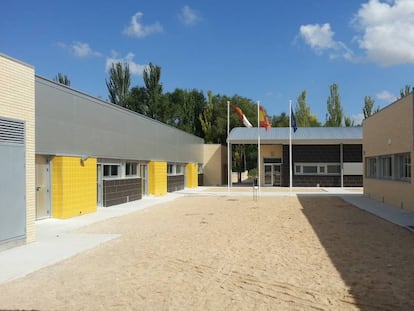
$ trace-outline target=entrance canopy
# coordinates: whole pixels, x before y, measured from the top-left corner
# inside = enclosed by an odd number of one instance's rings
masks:
[[[324,144],[362,144],[362,127],[301,127],[294,133],[292,129],[292,144],[297,145]],[[260,144],[289,144],[289,127],[275,127],[271,128],[267,131],[263,128],[256,128],[238,127],[232,129],[227,140],[231,144],[258,144],[258,134],[260,134]]]

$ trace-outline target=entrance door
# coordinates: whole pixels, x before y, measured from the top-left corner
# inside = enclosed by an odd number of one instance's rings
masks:
[[[97,205],[98,207],[102,207],[103,205],[103,186],[102,169],[103,165],[102,164],[98,164],[97,167]]]
[[[279,164],[273,164],[272,167],[272,182],[273,186],[281,186],[281,165]]]
[[[51,217],[51,209],[50,186],[50,164],[49,157],[47,156],[36,155],[35,160],[35,166],[36,174],[35,178],[36,182],[36,219],[41,219]]]
[[[280,186],[281,184],[281,165],[279,164],[269,163],[265,163],[264,166],[264,185],[267,186]]]
[[[264,167],[264,185],[267,186],[271,186],[273,185],[272,180],[272,164],[266,164],[265,162]]]
[[[23,121],[0,118],[0,211],[0,243],[7,242],[12,240],[24,238],[26,235],[26,194],[25,145],[25,125]]]
[[[146,164],[142,164],[140,165],[141,171],[140,171],[142,186],[142,195],[148,195],[148,165]]]

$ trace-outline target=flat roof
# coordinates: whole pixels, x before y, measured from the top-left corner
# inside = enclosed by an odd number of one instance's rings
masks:
[[[292,144],[338,144],[342,143],[347,144],[362,144],[362,127],[299,127],[295,133],[292,131]],[[267,131],[263,128],[257,129],[259,128],[236,127],[231,130],[227,141],[232,144],[257,144],[259,134],[261,144],[289,144],[289,127],[275,127],[271,128]]]

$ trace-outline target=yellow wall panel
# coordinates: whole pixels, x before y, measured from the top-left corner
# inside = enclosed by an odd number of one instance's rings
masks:
[[[97,176],[96,174],[97,162],[95,158],[90,158],[82,162],[79,157],[54,157],[52,160],[52,216],[56,218],[68,218],[88,213],[95,212],[97,208],[96,200],[97,192]]]
[[[198,164],[194,163],[188,163],[186,167],[186,178],[187,182],[186,187],[191,188],[196,188],[198,185]]]
[[[150,194],[158,196],[165,195],[167,192],[167,163],[165,162],[149,162],[148,166],[149,172],[149,194]]]

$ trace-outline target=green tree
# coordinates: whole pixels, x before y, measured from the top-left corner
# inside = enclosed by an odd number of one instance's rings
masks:
[[[160,82],[161,74],[161,68],[155,65],[150,62],[146,68],[143,73],[143,78],[146,89],[147,90],[148,98],[147,116],[157,120],[164,121],[165,117],[163,114],[163,107],[161,99],[163,88]]]
[[[68,77],[66,76],[68,75],[63,75],[63,74],[59,72],[54,78],[54,82],[55,81],[59,83],[63,84],[69,87],[70,87],[71,82],[70,81]]]
[[[364,118],[365,119],[369,117],[373,114],[379,111],[381,109],[378,107],[373,110],[374,104],[375,101],[369,96],[365,96],[364,101],[364,106],[363,110]]]
[[[344,121],[346,127],[352,127],[356,126],[354,124],[354,120],[350,119],[352,118],[348,116],[345,116]]]
[[[129,93],[129,95],[126,101],[126,108],[144,115],[147,115],[148,107],[148,94],[145,87],[141,87],[137,86],[136,87],[132,87]]]
[[[298,128],[299,127],[309,127],[311,122],[310,121],[311,117],[310,108],[307,104],[306,99],[306,91],[305,89],[297,99],[297,102],[295,110],[295,116]]]
[[[279,115],[275,115],[270,117],[270,122],[272,127],[289,127],[289,115],[288,115],[284,112],[283,112]]]
[[[199,116],[199,119],[203,135],[202,136],[207,144],[213,143],[214,140],[212,128],[213,120],[213,108],[214,110],[213,101],[213,95],[212,91],[208,91],[208,101],[206,106],[202,112]]]
[[[338,85],[334,82],[330,87],[330,95],[328,98],[327,103],[327,107],[328,113],[327,113],[325,126],[330,127],[339,127],[342,125],[343,115],[343,110],[341,104],[340,96],[338,90]]]
[[[402,98],[408,95],[409,93],[410,95],[411,89],[412,89],[410,85],[405,85],[405,87],[400,90],[400,98]]]
[[[112,64],[109,73],[109,80],[110,81],[106,80],[106,84],[108,89],[109,94],[108,96],[111,103],[125,107],[129,96],[129,90],[130,86],[131,78],[129,67],[127,63],[122,64],[119,62],[115,64]]]

